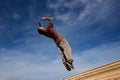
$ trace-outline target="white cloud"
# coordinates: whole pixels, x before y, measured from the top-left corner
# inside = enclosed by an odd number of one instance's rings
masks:
[[[15,20],[19,20],[20,19],[20,15],[18,13],[14,13],[13,16],[13,17]]]
[[[112,18],[113,11],[114,11],[116,7],[115,6],[114,1],[106,0],[107,1],[101,0],[91,0],[93,1],[85,0],[75,0],[65,1],[61,1],[57,0],[59,1],[53,2],[49,1],[48,6],[49,7],[47,8],[52,9],[56,12],[54,12],[54,17],[57,21],[61,20],[60,25],[56,23],[54,24],[57,25],[56,28],[59,31],[65,36],[68,35],[66,36],[70,35],[70,36],[76,32],[78,32],[78,37],[76,33],[76,35],[74,35],[74,37],[77,36],[77,38],[84,41],[89,39],[91,38],[95,38],[95,39],[99,37],[100,39],[105,32],[105,28],[106,30],[106,31],[111,32],[108,30],[112,30],[112,28],[118,27],[114,25],[117,23],[115,23],[111,20]],[[52,7],[49,6],[50,5],[52,5]],[[70,4],[74,3],[73,4],[73,5]]]
[[[86,25],[84,24],[88,25],[92,24],[99,20],[100,22],[100,20],[104,20],[108,18],[105,17],[109,16],[109,15],[114,8],[112,2],[113,1],[106,0],[108,1],[100,0],[91,0],[93,1],[85,0],[78,0],[72,1],[74,0],[68,1],[61,1],[59,0],[55,2],[54,3],[49,1],[48,2],[47,4],[48,8],[55,10],[55,17],[57,20],[61,20],[65,23],[71,24],[71,22],[73,22],[72,25],[74,26],[79,24],[84,27],[83,25]],[[62,8],[64,11],[61,11]],[[67,9],[67,12],[64,12],[66,11]]]
[[[25,78],[30,78],[27,76],[31,75],[33,76],[31,77],[37,76],[34,74],[38,73],[36,74],[40,74],[37,77],[40,79],[44,78],[45,80],[46,76],[47,75],[41,76],[40,75],[42,75],[44,73],[48,74],[48,77],[46,78],[50,78],[50,77],[55,75],[57,73],[61,74],[60,70],[61,71],[64,71],[65,70],[64,68],[60,61],[59,62],[60,58],[58,58],[59,60],[57,60],[49,61],[48,56],[47,56],[40,54],[35,54],[23,53],[20,51],[12,50],[2,49],[1,52],[6,52],[5,54],[1,55],[0,62],[0,73],[1,79],[7,80],[11,80],[13,78],[20,78],[24,79],[24,75],[25,76],[26,76]],[[37,64],[36,62],[37,60]],[[58,63],[60,62],[60,64]],[[63,68],[61,68],[62,66]]]
[[[56,13],[56,19],[62,20],[64,22],[69,21],[71,18],[72,13],[69,13],[65,14],[61,14],[57,15]]]
[[[12,42],[14,43],[18,43],[24,41],[26,42],[25,46],[23,43],[22,48],[18,49],[17,47],[15,50],[9,50],[5,48],[0,49],[1,56],[0,57],[0,79],[3,80],[10,80],[10,78],[16,78],[16,80],[20,79],[24,79],[25,80],[32,77],[35,78],[35,77],[40,78],[37,80],[48,80],[47,78],[51,78],[51,77],[55,80],[54,75],[56,75],[56,79],[59,79],[75,74],[89,69],[117,59],[120,59],[120,53],[119,55],[120,49],[120,42],[105,44],[100,45],[90,49],[86,50],[82,52],[79,52],[79,50],[75,52],[74,53],[75,57],[74,55],[75,63],[74,61],[75,69],[70,72],[66,71],[60,57],[58,58],[50,59],[54,56],[59,55],[56,49],[54,48],[57,47],[51,43],[51,40],[44,38],[46,39],[42,39],[34,38],[29,36],[25,39],[19,39]],[[94,23],[94,20],[91,19],[102,19],[106,17],[110,10],[110,6],[107,1],[99,0],[96,1],[94,0],[90,2],[89,0],[74,0],[76,1],[71,0],[70,2],[66,2],[63,0],[58,0],[58,2],[52,3],[49,1],[49,8],[50,8],[55,10],[55,18],[56,18],[63,21],[66,25],[64,25],[64,32],[68,32],[68,33],[72,32],[76,29],[74,25],[77,25],[78,28],[79,27],[84,27],[83,25],[88,25],[88,23]],[[79,3],[85,6],[85,7],[82,11],[77,14],[73,14],[75,13],[73,9],[76,9],[79,5],[78,6]],[[60,8],[66,8],[70,9],[69,11],[65,13],[60,11]],[[27,30],[31,29],[34,26],[31,26],[27,25]],[[14,18],[19,18],[19,13],[18,15],[14,15]],[[97,34],[92,33],[92,35],[98,36],[97,35]],[[86,37],[86,34],[82,34],[84,35],[81,37]],[[33,16],[33,13],[31,12],[30,16]],[[42,74],[47,74],[47,77],[44,75]],[[33,34],[32,31],[31,33],[27,33],[29,34]],[[98,12],[95,10],[98,9]],[[82,36],[79,35],[77,36],[80,36],[79,38]],[[80,23],[81,25],[79,26],[78,26]],[[97,32],[98,31],[94,32],[97,33]],[[87,34],[87,35],[91,35],[89,34]],[[68,28],[69,25],[69,30]],[[48,42],[47,44],[45,43]],[[73,2],[73,6],[72,4]],[[50,40],[50,44],[49,42]]]
[[[3,78],[5,80],[11,80],[12,78],[15,79],[13,78],[19,79],[19,78],[27,80],[24,78],[28,78],[28,80],[31,76],[31,79],[36,78],[33,76],[35,76],[40,79],[36,79],[38,80],[43,78],[43,79],[47,80],[48,78],[55,79],[54,76],[55,74],[57,79],[58,78],[60,77],[56,75],[62,75],[62,72],[66,71],[63,67],[62,69],[63,65],[58,63],[54,63],[50,62],[51,63],[46,63],[41,65],[41,63],[37,64],[27,63],[29,62],[25,62],[21,61],[23,62],[16,61],[16,63],[10,63],[13,61],[9,61],[11,62],[8,62],[2,65],[3,67],[0,68],[0,74],[1,78]],[[47,78],[46,75],[42,75],[45,74],[47,74]],[[8,65],[5,65],[6,64]]]
[[[38,42],[34,43],[28,43],[27,45],[23,45],[23,48],[22,46],[20,47],[16,47],[16,49],[11,49],[1,48],[0,51],[1,54],[0,59],[0,75],[1,79],[8,80],[21,78],[27,80],[24,78],[29,78],[31,77],[32,79],[37,77],[38,79],[38,80],[41,79],[47,80],[49,78],[53,78],[54,80],[54,77],[50,77],[56,75],[56,73],[60,75],[61,75],[61,77],[59,76],[55,78],[61,78],[63,74],[61,73],[63,72],[66,71],[63,65],[60,56],[57,60],[56,58],[58,57],[55,57],[56,55],[59,56],[59,54],[56,47],[51,41],[50,45],[48,41],[48,44],[45,44],[47,43],[40,40],[40,41],[39,45]],[[47,77],[44,75],[42,74],[48,74],[48,77]],[[52,40],[47,39],[50,41]],[[59,71],[63,71],[61,72]],[[37,76],[36,75],[37,73]]]
[[[1,79],[5,80],[9,80],[13,78],[19,79],[18,78],[22,79],[26,79],[25,80],[30,78],[30,74],[31,75],[31,79],[35,78],[35,77],[39,79],[37,80],[42,79],[47,80],[48,78],[57,79],[61,79],[72,75],[75,74],[85,71],[89,69],[94,68],[115,60],[120,59],[120,42],[115,42],[113,43],[103,44],[92,48],[81,52],[78,51],[74,52],[74,63],[75,69],[70,72],[67,71],[62,63],[61,58],[59,57],[53,60],[49,60],[47,56],[40,53],[41,54],[36,54],[22,53],[24,52],[14,50],[10,51],[4,48],[1,49],[0,52],[5,52],[6,54],[1,55],[0,60],[0,75]],[[43,74],[48,74],[47,78],[46,75],[41,75]],[[56,75],[56,78],[50,76],[53,76]],[[38,62],[35,62],[36,61]]]
[[[80,7],[82,5],[80,0],[74,0],[76,1],[70,0],[72,1],[63,3],[64,7],[71,8],[69,9],[74,9]]]
[[[5,32],[7,28],[7,24],[2,23],[5,21],[3,20],[5,19],[1,18],[0,25],[0,34],[1,40],[3,36],[4,37],[3,33],[4,31]],[[7,30],[7,32],[8,32],[8,31]],[[5,34],[6,33],[4,33],[4,34]]]
[[[76,70],[77,73],[81,72],[94,68],[98,66],[101,66],[108,63],[113,61],[118,60],[120,59],[120,41],[118,42],[110,43],[106,44],[102,44],[98,46],[92,48],[81,52],[77,51],[79,52],[75,52],[77,53],[75,56],[75,65],[77,69]]]
[[[103,21],[103,17],[104,18],[109,15],[110,10],[112,10],[112,5],[108,3],[111,1],[106,1],[100,0],[102,1],[98,0],[94,0],[90,2],[88,1],[90,0],[87,0],[85,4],[86,5],[84,10],[79,14],[79,18],[78,19],[82,20],[80,21],[85,20],[86,22],[86,19],[92,20],[90,19],[93,18],[93,21],[102,19]],[[84,2],[83,0],[83,2],[81,1],[83,4]]]

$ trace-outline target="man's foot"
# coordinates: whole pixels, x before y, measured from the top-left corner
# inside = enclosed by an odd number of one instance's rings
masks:
[[[71,62],[67,62],[67,64],[68,64],[70,68],[74,69],[73,63]]]
[[[71,69],[69,65],[65,62],[63,63],[67,70],[70,71],[71,71]]]

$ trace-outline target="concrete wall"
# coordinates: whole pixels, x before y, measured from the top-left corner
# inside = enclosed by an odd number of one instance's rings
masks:
[[[63,79],[64,80],[120,80],[120,60],[116,60],[118,61],[115,61],[111,63],[98,67],[87,71],[73,76],[71,76],[67,78]]]

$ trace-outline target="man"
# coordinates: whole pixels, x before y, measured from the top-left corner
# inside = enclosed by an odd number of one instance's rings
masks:
[[[43,17],[40,19],[44,20],[48,20],[49,22],[48,26],[45,28],[43,26],[42,27],[40,22],[38,22],[39,25],[38,32],[43,35],[52,39],[53,39],[57,46],[59,51],[62,58],[63,63],[67,70],[70,71],[72,69],[74,69],[72,62],[73,63],[72,53],[71,55],[71,49],[66,39],[54,29],[53,24],[53,18],[51,17]]]

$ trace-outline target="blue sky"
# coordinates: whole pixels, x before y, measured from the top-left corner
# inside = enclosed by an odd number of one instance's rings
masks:
[[[44,1],[38,0],[3,0],[1,1],[0,2],[0,80],[49,80],[47,79],[54,80],[59,80],[75,74],[97,67],[116,60],[120,59],[120,9],[120,1],[116,0],[42,0]],[[43,36],[39,35],[37,31],[38,26],[37,22],[39,21],[42,16],[50,16],[54,17],[54,28],[66,38],[69,42],[72,48],[73,55],[74,57],[74,63],[75,69],[69,72],[65,69],[63,65],[56,46],[52,40]],[[42,21],[40,22],[44,25],[42,26],[47,26],[48,21]]]

